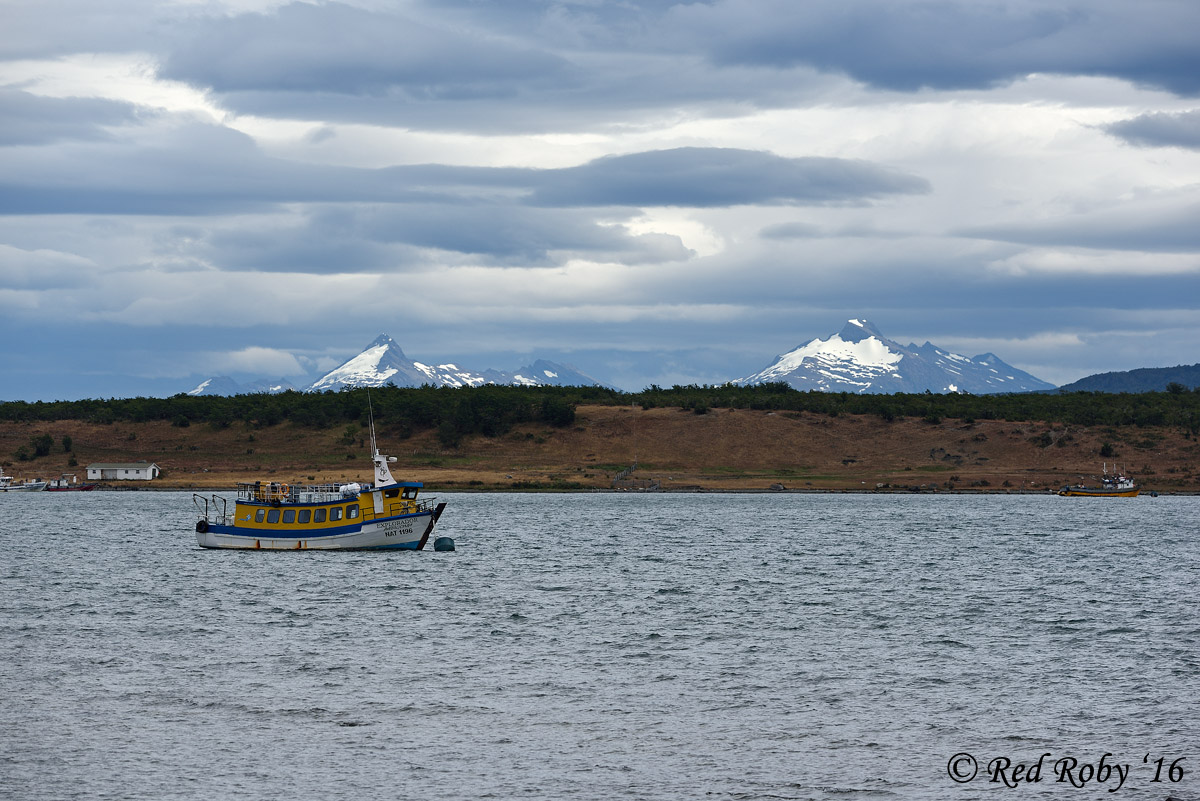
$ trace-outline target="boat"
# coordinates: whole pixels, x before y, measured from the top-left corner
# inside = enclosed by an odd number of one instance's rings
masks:
[[[1083,485],[1069,486],[1063,486],[1056,494],[1066,497],[1135,497],[1139,495],[1140,489],[1133,480],[1121,473],[1108,474],[1106,465],[1104,464],[1100,487],[1088,487]]]
[[[0,493],[17,492],[25,492],[44,491],[48,483],[40,479],[36,479],[26,480],[18,483],[15,478],[4,473],[3,467],[0,465]]]
[[[76,475],[63,473],[58,479],[51,480],[47,485],[45,490],[51,492],[82,491],[92,491],[99,485],[95,483],[80,483]]]
[[[200,515],[196,525],[197,542],[202,548],[273,550],[421,550],[426,544],[447,503],[418,499],[422,482],[394,480],[387,463],[396,459],[382,455],[376,447],[373,420],[371,426],[374,474],[374,483],[319,484],[303,486],[271,481],[239,483],[231,515],[226,497],[193,495],[193,501]]]

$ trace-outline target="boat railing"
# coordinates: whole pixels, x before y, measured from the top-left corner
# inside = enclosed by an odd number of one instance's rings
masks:
[[[215,494],[208,497],[193,493],[193,502],[201,519],[210,524],[233,525],[233,516],[228,513],[227,505],[228,503],[226,499]]]
[[[256,502],[303,503],[312,503],[335,502],[339,500],[355,498],[362,492],[369,490],[372,486],[354,483],[340,484],[331,483],[307,485],[292,485],[285,482],[238,482],[237,487],[238,500]]]
[[[307,504],[330,503],[353,500],[375,488],[370,484],[336,484],[290,485],[284,482],[238,482],[237,487],[237,501],[273,504]],[[436,499],[399,498],[384,500],[381,510],[377,513],[371,504],[364,504],[362,511],[364,518],[370,519],[431,512],[437,505]],[[225,507],[226,499],[214,495],[211,500],[194,494],[194,501],[201,512],[213,523],[228,520],[230,516]],[[214,518],[219,514],[220,520]]]

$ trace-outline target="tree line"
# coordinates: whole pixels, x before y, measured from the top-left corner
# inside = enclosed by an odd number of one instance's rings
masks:
[[[366,426],[372,415],[377,427],[404,438],[419,430],[434,428],[446,445],[455,445],[466,434],[493,436],[505,433],[518,423],[537,422],[563,427],[574,422],[576,404],[589,401],[587,392],[555,391],[578,388],[485,386],[475,388],[389,387],[308,393],[292,391],[276,394],[261,393],[230,396],[192,396],[181,394],[166,398],[138,397],[45,402],[0,401],[0,421],[33,422],[76,420],[99,424],[133,422],[168,421],[179,428],[203,423],[220,430],[236,423],[262,428],[287,422],[309,428],[327,428],[354,422]],[[599,390],[600,402],[611,390]]]
[[[189,396],[121,398],[44,402],[0,401],[0,420],[15,422],[75,420],[97,423],[168,421],[180,427],[203,423],[220,429],[238,423],[261,428],[287,422],[303,427],[324,428],[355,422],[365,426],[373,412],[376,427],[402,437],[433,428],[445,445],[454,445],[465,435],[497,436],[524,422],[566,427],[574,423],[577,406],[587,404],[680,408],[700,415],[718,407],[831,415],[876,415],[888,421],[911,416],[936,423],[944,419],[1034,421],[1092,426],[1173,426],[1200,435],[1200,392],[1174,383],[1164,392],[1121,393],[1077,392],[988,395],[952,394],[863,394],[795,390],[783,382],[751,386],[721,385],[653,386],[632,394],[603,387],[520,387],[492,385],[462,388],[393,386],[312,393],[249,394],[232,396]]]

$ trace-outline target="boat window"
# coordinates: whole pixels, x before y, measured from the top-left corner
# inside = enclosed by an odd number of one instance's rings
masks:
[[[347,507],[347,518],[352,519],[357,518],[359,514],[359,507],[351,505]]]
[[[414,487],[408,487],[404,489],[403,497],[406,499],[413,499],[417,497],[417,489]]]
[[[398,489],[393,488],[384,491],[384,497],[389,498],[396,498],[399,493]]]
[[[296,518],[296,509],[289,509],[284,511],[283,516],[283,522],[286,524],[294,523]]]
[[[308,509],[299,510],[298,521],[299,523],[304,524],[309,523],[311,519],[312,511]]]
[[[278,523],[280,518],[280,509],[272,509],[268,511],[267,520],[268,523]]]
[[[256,509],[255,518],[255,522],[259,523],[263,522],[265,518],[266,510],[262,508]]]
[[[314,523],[321,523],[325,522],[326,518],[326,510],[322,508],[314,510]]]
[[[329,510],[329,517],[330,521],[336,521],[341,519],[342,515],[342,507],[334,507]]]

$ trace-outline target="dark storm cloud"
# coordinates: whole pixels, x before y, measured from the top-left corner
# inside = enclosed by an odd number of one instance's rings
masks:
[[[818,239],[823,238],[852,238],[860,240],[877,239],[899,239],[911,236],[908,232],[901,230],[890,230],[870,225],[847,225],[834,228],[825,228],[802,222],[787,222],[764,227],[759,232],[759,237],[766,240]]]
[[[123,102],[90,98],[56,98],[36,95],[15,89],[0,86],[0,146],[48,144],[64,140],[95,140],[112,138],[106,127],[126,125],[136,120],[135,106]]]
[[[974,227],[955,231],[961,236],[1038,246],[1083,247],[1087,248],[1160,253],[1200,253],[1200,203],[1155,203],[1152,199],[1140,204],[1132,203],[1119,207],[1042,222]]]
[[[159,135],[156,146],[126,147],[119,143],[86,143],[40,155],[0,150],[0,214],[82,213],[213,216],[232,212],[281,211],[289,204],[309,204],[308,210],[289,214],[292,222],[258,222],[253,225],[214,223],[209,231],[186,237],[198,258],[220,269],[316,272],[346,272],[405,269],[418,262],[420,248],[488,258],[492,264],[545,265],[576,257],[605,262],[655,264],[693,257],[677,236],[658,233],[634,234],[625,224],[640,208],[661,206],[716,207],[751,204],[790,205],[860,204],[886,195],[927,192],[926,181],[867,162],[824,158],[784,158],[765,152],[723,148],[687,148],[602,158],[568,169],[466,167],[431,164],[365,169],[288,162],[264,156],[248,137],[235,131],[195,122],[180,124]]]
[[[162,34],[166,9],[160,0],[110,0],[106,2],[91,0],[38,0],[29,2],[5,2],[0,25],[0,59],[44,58],[81,53],[103,53],[153,49],[149,46]]]
[[[691,254],[677,237],[660,235],[642,236],[631,234],[624,225],[600,223],[592,212],[570,209],[540,209],[497,203],[482,207],[475,205],[445,206],[422,205],[378,206],[360,216],[363,234],[379,241],[401,242],[416,246],[470,254],[486,254],[508,263],[524,266],[549,263],[551,252],[564,251],[608,261],[632,263],[654,263],[688,258]]]
[[[663,107],[688,107],[719,115],[731,109],[790,105],[817,86],[810,70],[849,76],[874,87],[896,90],[984,88],[1038,73],[1113,77],[1189,95],[1200,94],[1200,52],[1193,32],[1200,28],[1200,5],[1189,0],[1151,0],[1137,4],[1113,0],[1067,0],[1056,4],[962,0],[723,0],[709,3],[432,3],[406,7],[405,13],[362,9],[339,3],[292,3],[269,12],[165,21],[143,47],[159,54],[160,75],[215,92],[216,101],[238,112],[283,117],[399,125],[419,129],[488,131],[577,130],[661,112]]]
[[[995,3],[956,0],[843,0],[799,3],[788,0],[723,0],[719,2],[680,5],[667,15],[668,27],[680,31],[680,37],[706,49],[717,64],[749,64],[783,68],[804,65],[847,74],[873,86],[897,90],[979,88],[1041,72],[1075,75],[1102,75],[1159,86],[1182,95],[1200,94],[1200,48],[1196,47],[1195,31],[1200,29],[1200,6],[1190,0],[1154,0],[1139,4],[1111,0],[1046,4],[1017,2]]]
[[[749,204],[854,204],[891,194],[928,192],[930,186],[922,179],[867,162],[826,158],[784,158],[765,152],[723,148],[685,148],[600,158],[576,167],[557,169],[469,167],[431,164],[372,169],[307,164],[266,157],[247,135],[220,126],[183,121],[153,132],[152,141],[80,143],[23,153],[0,148],[0,214],[100,213],[111,214],[211,214],[268,209],[285,203],[381,203],[471,207],[442,214],[455,223],[441,227],[432,218],[418,225],[397,227],[421,243],[445,247],[450,236],[461,244],[446,249],[476,252],[478,223],[492,213],[512,224],[515,205],[550,207],[719,207]],[[494,241],[507,244],[486,252],[515,254],[573,247],[589,250],[606,237],[592,224],[581,226],[544,214],[532,248],[521,242],[522,233],[535,227],[535,215],[523,211],[511,237],[498,230]]]
[[[824,229],[812,224],[800,222],[787,222],[764,227],[759,233],[760,237],[770,240],[782,240],[820,238],[827,235]]]
[[[283,203],[341,202],[454,202],[462,190],[460,183],[467,179],[487,185],[512,181],[509,171],[468,171],[417,167],[408,172],[306,164],[264,156],[249,136],[225,127],[194,122],[178,122],[167,130],[147,134],[140,140],[69,143],[57,147],[14,150],[0,148],[0,214],[185,214],[208,215],[269,209]]]
[[[557,4],[469,4],[460,10],[445,5],[406,9],[406,14],[364,10],[337,3],[295,3],[264,13],[190,20],[145,46],[159,54],[159,74],[211,92],[221,106],[240,113],[281,118],[367,123],[422,129],[486,132],[590,130],[617,121],[660,114],[664,105],[712,106],[717,114],[730,105],[780,105],[797,95],[797,80],[783,76],[746,75],[747,69],[705,67],[700,53],[690,57],[666,53],[653,30],[660,9],[630,4],[573,10]]]
[[[1104,130],[1134,145],[1148,147],[1179,147],[1196,150],[1200,150],[1200,109],[1178,113],[1162,112],[1143,115],[1104,126]]]
[[[599,206],[610,205],[720,207],[749,204],[822,204],[858,202],[888,194],[928,193],[930,186],[923,178],[892,171],[868,162],[828,158],[785,158],[764,152],[722,148],[680,148],[600,158],[578,167],[544,171],[532,196],[533,203],[552,206]]]
[[[336,273],[405,271],[429,266],[428,249],[458,254],[464,262],[481,255],[491,266],[545,266],[560,263],[564,254],[617,263],[652,264],[689,258],[692,254],[677,237],[658,234],[636,235],[620,224],[601,224],[589,210],[535,209],[504,203],[481,205],[422,204],[349,205],[328,207],[286,221],[261,220],[249,225],[233,224],[206,230],[181,227],[177,235],[192,242],[193,252],[218,269],[245,271]]]
[[[463,100],[513,94],[517,85],[535,85],[568,66],[565,61],[545,52],[504,42],[483,32],[427,24],[408,17],[368,11],[344,5],[295,3],[268,13],[206,19],[187,27],[164,58],[160,75],[205,85],[221,93],[249,90],[364,95],[386,103],[390,92],[419,99]]]
[[[414,260],[414,254],[362,237],[352,213],[340,212],[307,216],[295,221],[276,223],[260,221],[250,226],[211,226],[195,235],[190,250],[218,269],[245,272],[277,272],[323,274],[390,271],[409,267]]]

